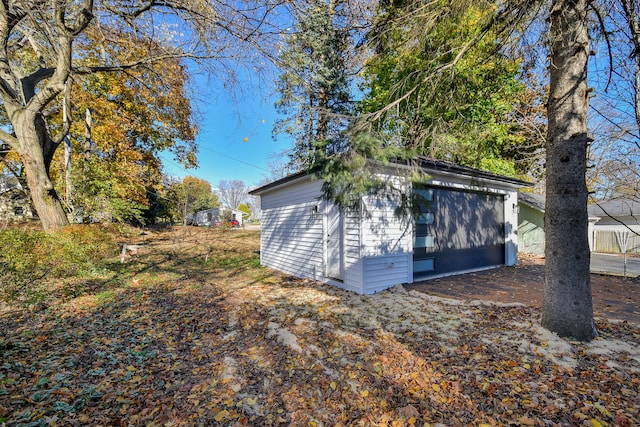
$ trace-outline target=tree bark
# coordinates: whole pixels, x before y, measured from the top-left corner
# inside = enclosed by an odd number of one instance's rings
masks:
[[[25,168],[28,186],[30,190],[33,206],[37,213],[44,230],[49,231],[54,231],[69,224],[60,199],[49,176],[49,169],[55,150],[55,144],[50,139],[43,123],[37,123],[43,119],[36,114],[29,114],[24,111],[15,114],[13,124],[16,135],[19,142],[18,153],[21,157]]]
[[[585,178],[587,162],[587,148],[590,141],[587,130],[587,116],[589,97],[587,85],[587,66],[589,51],[589,37],[587,25],[588,0],[554,0],[552,6],[550,35],[552,46],[550,70],[550,91],[548,105],[548,132],[546,146],[546,164],[545,253],[546,259],[542,322],[542,326],[559,335],[585,341],[589,341],[597,336],[593,315],[590,275],[590,251],[588,240],[587,188]]]

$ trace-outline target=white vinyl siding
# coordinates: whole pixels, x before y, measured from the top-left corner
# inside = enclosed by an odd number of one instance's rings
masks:
[[[365,288],[363,293],[370,294],[387,289],[398,284],[408,283],[412,282],[411,277],[411,254],[406,254],[388,255],[377,257],[364,257],[363,262],[364,284]]]
[[[362,259],[361,255],[362,251],[361,236],[361,222],[359,213],[353,212],[345,212],[344,256],[345,274],[344,288],[359,293],[363,293]]]
[[[322,279],[323,273],[323,235],[322,204],[319,199],[321,192],[321,181],[305,180],[280,190],[275,190],[261,195],[262,217],[261,250],[261,264],[301,278]]]
[[[412,249],[412,228],[411,221],[396,217],[395,212],[397,205],[386,197],[379,197],[371,196],[365,200],[367,211],[371,215],[362,219],[361,233],[362,249],[361,253],[363,257],[362,272],[363,293],[369,294],[383,290],[395,285],[412,282],[412,269],[411,265]]]

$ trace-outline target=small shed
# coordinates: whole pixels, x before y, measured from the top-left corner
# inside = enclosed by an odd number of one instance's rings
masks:
[[[587,207],[590,215],[599,218],[593,229],[594,251],[608,253],[640,253],[640,201],[621,198],[595,202]]]
[[[431,178],[417,186],[406,181],[390,167],[380,174],[396,180],[405,193],[418,192],[426,202],[412,220],[404,220],[396,215],[399,196],[367,196],[362,199],[363,210],[369,214],[339,211],[334,204],[322,198],[322,182],[302,171],[256,189],[249,193],[260,197],[262,213],[261,264],[298,277],[322,281],[362,294],[370,294],[400,284],[517,263],[517,219],[518,189],[531,184],[523,181],[445,162],[421,159],[418,165]]]
[[[209,226],[211,227],[215,225],[215,223],[219,221],[222,213],[227,211],[231,211],[231,219],[236,219],[241,226],[243,223],[243,212],[236,209],[232,209],[224,207],[214,208],[199,211],[192,215],[190,221],[193,225],[204,226]]]

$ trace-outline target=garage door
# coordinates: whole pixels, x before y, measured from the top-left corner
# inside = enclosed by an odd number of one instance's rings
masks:
[[[415,190],[419,200],[414,239],[414,248],[413,263],[415,279],[504,264],[505,245],[504,238],[504,202],[502,196],[493,194],[463,191],[434,187],[424,187]]]

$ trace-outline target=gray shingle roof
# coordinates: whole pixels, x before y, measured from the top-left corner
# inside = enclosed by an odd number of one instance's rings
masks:
[[[602,201],[589,205],[588,208],[589,215],[602,217],[609,216],[633,216],[640,215],[640,202],[638,201],[626,199],[612,199],[614,200]]]
[[[545,211],[545,196],[541,194],[537,194],[528,192],[518,192],[518,198],[519,202],[526,205],[543,212]]]

